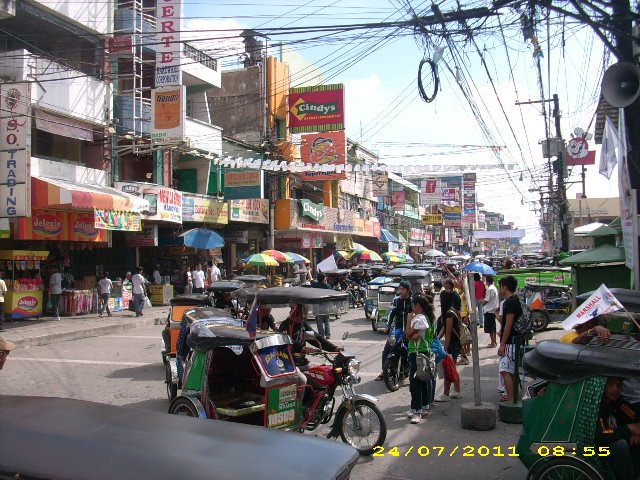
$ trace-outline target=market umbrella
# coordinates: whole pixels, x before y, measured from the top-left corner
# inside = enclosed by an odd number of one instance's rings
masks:
[[[255,254],[250,256],[245,260],[244,264],[260,267],[276,267],[280,264],[272,257],[268,255],[262,254]]]
[[[412,258],[409,254],[403,254],[404,256],[405,261],[408,262],[414,262],[413,256]]]
[[[404,263],[405,259],[403,255],[397,252],[386,252],[382,254],[382,256],[387,262],[394,263]]]
[[[491,267],[481,262],[472,262],[464,267],[466,270],[480,273],[484,275],[496,275],[495,270]]]
[[[266,250],[261,252],[261,254],[270,256],[278,262],[281,263],[294,263],[294,260],[289,255],[277,250]]]
[[[224,239],[217,233],[215,231],[204,228],[199,228],[186,231],[178,236],[183,238],[184,246],[199,249],[211,249],[224,247]]]
[[[293,262],[297,264],[299,263],[310,264],[310,260],[303,256],[293,252],[285,252],[285,254],[292,258]]]
[[[430,257],[442,257],[447,256],[446,254],[438,250],[434,249],[431,249],[424,253],[425,256]]]
[[[345,250],[338,250],[334,252],[334,256],[338,256],[346,260],[347,259],[351,258],[352,254],[352,253],[344,251]]]
[[[450,257],[460,255],[456,252],[454,251],[449,251],[445,253],[447,254],[446,255]]]
[[[362,244],[356,243],[354,242],[352,245],[352,250],[356,252],[356,253],[360,253],[364,251],[368,251],[368,249],[364,246]]]
[[[384,260],[383,259],[380,255],[373,251],[369,250],[363,250],[365,251],[361,252],[359,258],[363,261],[368,261],[381,262]]]

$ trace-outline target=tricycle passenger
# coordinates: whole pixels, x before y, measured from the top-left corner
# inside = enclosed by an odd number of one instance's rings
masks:
[[[584,323],[575,326],[573,330],[563,336],[560,341],[564,343],[585,344],[589,343],[591,339],[597,336],[604,339],[609,339],[611,336],[611,332],[605,327],[599,325],[600,316],[597,316]]]
[[[597,447],[609,447],[610,455],[601,458],[606,461],[613,472],[616,480],[631,480],[640,474],[640,419],[629,403],[624,400],[621,395],[623,387],[623,379],[619,377],[608,377],[596,424],[595,437],[595,443]]]

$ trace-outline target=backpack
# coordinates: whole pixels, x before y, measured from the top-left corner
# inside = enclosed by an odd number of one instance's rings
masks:
[[[530,335],[533,331],[533,322],[530,316],[529,308],[523,303],[522,299],[518,296],[522,312],[519,318],[514,322],[513,328],[516,334],[521,335]]]
[[[460,318],[454,310],[449,310],[449,312],[452,312],[455,316],[458,322],[459,326],[457,332],[455,329],[452,331],[458,335],[461,345],[465,345],[472,342],[472,340],[469,328]]]

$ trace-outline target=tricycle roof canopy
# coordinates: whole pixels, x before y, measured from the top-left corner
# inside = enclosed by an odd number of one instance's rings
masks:
[[[203,324],[193,325],[190,333],[187,337],[187,342],[190,347],[199,351],[206,351],[225,346],[246,346],[266,338],[273,337],[271,344],[279,344],[283,345],[291,343],[289,337],[276,332],[270,332],[258,330],[254,338],[252,338],[243,326],[234,325],[219,323],[214,324]]]
[[[408,270],[410,271],[406,271],[402,274],[402,278],[410,278],[408,279],[417,278],[425,278],[429,277],[430,273],[429,271],[425,270]]]
[[[234,281],[220,281],[216,282],[212,282],[207,288],[208,291],[213,292],[219,291],[224,292],[228,292],[237,290],[243,287],[242,283]]]
[[[264,282],[268,279],[264,276],[260,275],[241,275],[231,279],[234,281],[244,282],[248,283],[259,282]]]
[[[181,295],[174,297],[169,300],[169,304],[172,306],[180,305],[181,306],[187,306],[191,305],[196,306],[202,306],[206,305],[211,301],[207,295],[195,293],[196,294],[189,294]]]
[[[269,304],[288,304],[292,303],[309,304],[317,304],[335,301],[346,301],[349,297],[348,293],[329,289],[325,289],[302,287],[274,287],[265,289],[249,289],[239,290],[236,295],[250,300],[255,297],[259,302]]]

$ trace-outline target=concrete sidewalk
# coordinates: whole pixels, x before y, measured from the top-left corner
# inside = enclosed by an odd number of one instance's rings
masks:
[[[105,315],[101,319],[97,314],[81,315],[70,317],[61,317],[60,321],[53,320],[49,317],[43,317],[38,319],[9,321],[5,319],[4,332],[0,332],[0,336],[15,343],[21,349],[36,346],[109,334],[129,329],[163,324],[166,320],[170,306],[161,307],[145,307],[143,317],[136,317],[134,312],[127,311],[115,312],[109,317]]]

